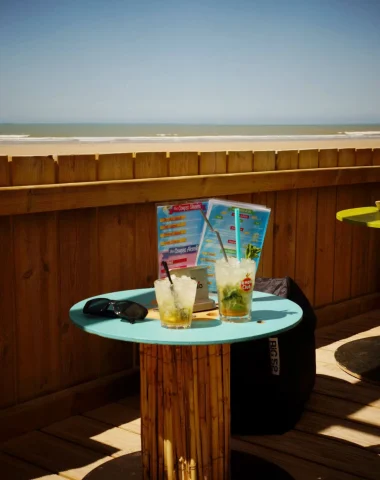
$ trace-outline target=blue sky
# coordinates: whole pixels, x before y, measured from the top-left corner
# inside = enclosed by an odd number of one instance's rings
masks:
[[[0,122],[148,122],[235,123],[269,124],[290,123],[355,123],[380,122],[380,0],[78,0],[0,0]]]

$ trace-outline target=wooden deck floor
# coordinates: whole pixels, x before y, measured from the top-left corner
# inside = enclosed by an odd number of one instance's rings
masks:
[[[371,336],[380,335],[380,309],[317,331],[317,377],[315,390],[304,414],[296,429],[281,436],[241,437],[232,439],[233,448],[256,455],[277,464],[287,471],[297,480],[329,480],[380,479],[380,387],[363,382],[345,373],[338,367],[334,358],[334,349],[349,340]],[[139,400],[136,396],[125,399],[65,420],[14,439],[0,446],[0,479],[5,480],[29,480],[33,479],[54,480],[68,479],[77,480],[123,480],[139,478],[140,466],[140,437]]]

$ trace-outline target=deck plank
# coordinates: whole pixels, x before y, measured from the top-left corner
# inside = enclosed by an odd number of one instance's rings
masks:
[[[361,326],[357,325],[341,325],[339,329],[334,329],[326,330],[323,332],[319,332],[316,336],[317,341],[322,342],[323,340],[327,340],[331,342],[347,341],[351,341],[355,337],[356,339],[368,337],[366,336],[371,335],[378,335],[380,331],[380,326],[373,323],[374,321],[378,322],[378,320],[376,319],[367,318],[364,320],[359,321],[365,323],[365,324]],[[322,348],[326,345],[321,345]],[[316,348],[320,348],[319,346]]]
[[[334,351],[341,346],[348,342],[361,339],[366,338],[373,336],[378,336],[380,333],[380,327],[370,328],[370,329],[345,338],[336,340],[327,334],[324,336],[320,336],[316,338],[316,349],[322,348],[328,350]]]
[[[118,457],[128,453],[139,452],[141,449],[141,440],[140,435],[120,428],[114,427],[110,428],[110,426],[102,422],[81,416],[73,416],[43,429],[44,432],[77,444],[97,452],[114,457]]]
[[[140,434],[141,430],[140,415],[136,409],[130,408],[128,406],[116,403],[111,403],[104,406],[84,413],[83,416],[90,418],[130,431],[134,433]]]
[[[128,396],[116,402],[129,407],[138,411],[140,411],[140,395],[134,395],[132,396]]]
[[[319,362],[319,361],[327,363],[336,363],[335,357],[334,354],[336,352],[329,349],[324,348],[320,348],[316,350],[316,361]]]
[[[346,444],[334,439],[325,436],[313,435],[299,431],[293,430],[281,435],[253,436],[240,437],[253,444],[268,448],[301,458],[313,462],[322,464],[327,467],[359,477],[374,480],[379,480],[380,464],[380,457],[373,452],[350,444]]]
[[[363,314],[338,322],[338,323],[317,329],[315,334],[317,339],[324,338],[333,339],[336,341],[346,338],[347,339],[352,336],[358,334],[365,334],[366,331],[380,326],[380,311],[376,309],[376,311]]]
[[[347,419],[357,422],[380,427],[380,409],[366,405],[362,405],[358,403],[349,401],[326,395],[323,395],[313,392],[309,400],[306,405],[306,409],[316,412],[331,416],[337,416],[338,418]]]
[[[87,476],[85,480],[127,480],[131,479],[138,480],[142,479],[142,462],[140,453],[133,453],[131,454],[125,455],[109,461],[102,464],[95,469]]]
[[[101,464],[111,459],[111,457],[87,449],[79,445],[59,439],[50,435],[41,432],[35,431],[11,440],[2,445],[2,451],[39,467],[58,474],[70,480],[83,480],[86,475]]]
[[[320,464],[316,463],[275,450],[255,444],[249,443],[243,438],[233,438],[231,442],[232,449],[252,454],[276,464],[284,469],[297,480],[358,480],[357,476],[330,468]]]
[[[380,334],[380,310],[376,310],[316,331],[317,353],[317,376],[314,390],[303,414],[295,429],[281,436],[258,436],[236,437],[232,439],[232,448],[255,455],[276,464],[287,471],[297,480],[351,480],[358,479],[377,480],[380,469],[380,387],[359,380],[340,369],[334,357],[335,349],[349,341]],[[28,480],[32,479],[51,480],[105,480],[123,480],[129,476],[138,478],[141,472],[140,445],[140,396],[129,396],[118,401],[50,425],[40,432],[35,431],[14,439],[0,446],[0,477],[9,480]]]
[[[317,375],[321,375],[328,376],[334,378],[343,380],[351,384],[363,384],[358,378],[352,376],[345,372],[339,367],[337,363],[330,363],[318,361],[316,367]]]
[[[379,435],[379,428],[371,425],[362,425],[358,426],[355,422],[339,418],[335,418],[311,411],[307,411],[296,425],[296,429],[303,432],[336,439],[366,448],[380,454]]]
[[[346,378],[318,374],[315,381],[314,392],[321,394],[332,396],[342,399],[345,399],[365,405],[375,407],[380,409],[380,387],[363,382],[349,383]],[[343,370],[339,369],[344,373]]]
[[[63,477],[49,472],[48,471],[9,455],[0,452],[0,466],[1,478],[5,480],[32,480],[30,479],[39,480],[63,480]]]

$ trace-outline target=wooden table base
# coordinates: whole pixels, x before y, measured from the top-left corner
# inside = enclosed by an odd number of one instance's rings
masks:
[[[228,480],[230,471],[230,345],[190,346],[173,346],[140,344],[141,397],[141,420],[143,480]]]

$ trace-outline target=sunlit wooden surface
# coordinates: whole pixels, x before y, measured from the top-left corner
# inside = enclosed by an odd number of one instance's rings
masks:
[[[295,429],[282,436],[233,437],[232,448],[253,454],[277,464],[287,471],[297,480],[352,480],[363,479],[378,480],[380,469],[380,387],[363,382],[341,370],[336,363],[333,352],[341,345],[352,340],[380,334],[380,309],[318,330],[317,335],[317,378],[314,392],[309,402],[305,413]],[[140,418],[138,397],[129,397],[80,415],[71,417],[42,429],[16,438],[0,446],[0,463],[1,479],[8,480],[54,479],[89,480],[124,480],[128,478],[140,478]]]
[[[68,310],[74,303],[88,297],[125,289],[151,287],[158,274],[155,201],[211,195],[266,205],[272,209],[257,275],[269,277],[291,276],[295,279],[316,309],[319,327],[377,308],[380,298],[380,229],[359,228],[336,220],[336,211],[374,204],[380,197],[379,173],[374,177],[371,172],[380,170],[380,149],[331,149],[291,151],[159,152],[44,156],[0,156],[0,190],[4,196],[0,202],[0,364],[0,439],[7,419],[16,412],[5,410],[22,405],[24,413],[28,402],[45,398],[31,430],[51,422],[41,417],[48,411],[60,412],[64,410],[51,395],[100,379],[113,383],[111,376],[138,366],[138,357],[133,345],[88,335],[78,330],[68,319]],[[32,213],[38,197],[34,188],[53,192],[69,186],[64,211],[57,197],[43,196],[48,211]],[[29,198],[17,216],[7,209],[5,197],[24,190]],[[119,199],[105,187],[108,193],[94,194],[102,182],[132,182],[136,189],[134,193],[125,184],[119,183]],[[128,204],[109,206],[126,200],[125,195],[129,196]],[[80,412],[95,407],[88,402]],[[270,188],[265,178],[276,179]]]

